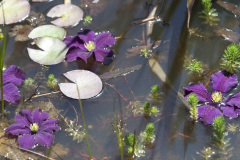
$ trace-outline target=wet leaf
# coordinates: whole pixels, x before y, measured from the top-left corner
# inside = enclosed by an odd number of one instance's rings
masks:
[[[192,7],[193,7],[195,0],[188,0],[187,3],[188,17],[187,22],[187,26],[189,29],[190,20]]]
[[[57,39],[48,37],[40,37],[42,38],[37,38],[35,42],[38,47],[43,50],[40,50],[28,48],[27,47],[28,53],[29,55],[32,60],[40,64],[45,65],[52,65],[57,64],[61,62],[65,59],[66,54],[68,50],[65,44],[61,41]]]
[[[237,44],[240,42],[240,34],[229,29],[224,28],[220,28],[220,27],[215,30],[215,31],[217,34],[218,35],[223,37],[227,40]]]
[[[228,11],[233,13],[235,15],[240,16],[240,7],[239,7],[236,5],[232,4],[232,3],[221,0],[217,0],[216,3]]]
[[[18,22],[24,19],[29,15],[30,11],[30,5],[28,1],[26,0],[3,0],[0,4],[1,5],[0,16],[0,24],[9,24]],[[2,6],[3,8],[3,13],[2,10]],[[3,16],[4,14],[4,18]]]
[[[79,99],[77,86],[79,89],[79,94],[81,99],[86,99],[91,98],[95,96],[101,92],[102,88],[102,82],[98,75],[95,74],[95,73],[85,70],[73,70],[66,73],[64,73],[64,76],[74,83],[60,83],[59,86],[62,93],[68,97],[75,99]]]
[[[50,37],[55,38],[61,40],[66,36],[66,31],[62,28],[58,27],[54,25],[43,25],[38,27],[37,27],[32,30],[28,36],[29,38],[34,39],[40,37]]]
[[[52,18],[56,17],[60,17],[55,20],[51,21],[52,24],[62,27],[67,27],[77,25],[79,22],[83,17],[83,13],[82,9],[75,5],[69,4],[61,4],[52,8],[47,14],[47,16]]]

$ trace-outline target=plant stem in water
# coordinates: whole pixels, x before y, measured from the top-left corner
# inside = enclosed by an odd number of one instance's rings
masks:
[[[120,136],[119,131],[117,126],[117,122],[115,112],[114,115],[114,127],[118,142],[119,146],[120,153],[121,159],[122,160],[123,160],[123,145],[122,138]],[[121,135],[123,135],[123,134],[120,130]]]
[[[81,111],[81,114],[83,122],[84,130],[86,135],[86,139],[89,155],[89,160],[91,160],[92,159],[91,154],[89,142],[88,137],[87,129],[84,115],[82,104],[80,96],[78,84],[77,85],[77,90],[79,99],[78,99]]]
[[[0,70],[1,74],[1,101],[2,113],[4,113],[4,107],[3,92],[3,72],[4,58],[5,54],[6,40],[6,26],[4,26],[4,35],[2,49],[0,67],[1,72]]]

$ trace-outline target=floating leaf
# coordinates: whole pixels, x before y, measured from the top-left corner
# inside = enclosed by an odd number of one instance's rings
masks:
[[[28,52],[29,55],[32,60],[40,64],[45,65],[50,65],[57,64],[61,62],[65,59],[66,54],[68,50],[65,44],[61,41],[57,39],[49,37],[43,37],[35,39],[36,46],[37,45],[41,50],[27,48]]]
[[[0,4],[1,8],[0,11],[0,24],[9,24],[18,22],[24,19],[29,15],[30,11],[30,5],[28,1],[26,0],[3,0]],[[3,11],[2,9],[3,6]]]
[[[47,16],[52,18],[56,17],[60,17],[53,21],[50,22],[53,24],[62,27],[67,27],[77,25],[79,22],[83,17],[83,13],[82,9],[75,5],[69,4],[61,4],[52,8],[47,14]]]
[[[80,98],[83,99],[87,99],[95,96],[100,93],[100,92],[102,89],[102,82],[98,75],[95,74],[95,73],[85,70],[73,70],[64,74],[64,76],[73,82],[75,83],[60,83],[59,86],[62,93],[68,97],[75,99],[79,99],[79,96],[80,94]],[[78,94],[78,90],[79,88],[79,95]]]
[[[220,0],[217,0],[216,3],[228,11],[233,13],[235,15],[240,16],[240,7],[238,7],[238,6],[228,2]]]
[[[37,27],[31,31],[29,35],[28,36],[29,38],[34,39],[40,37],[50,37],[55,38],[61,40],[66,36],[66,31],[62,28],[58,27],[54,25],[44,25]]]

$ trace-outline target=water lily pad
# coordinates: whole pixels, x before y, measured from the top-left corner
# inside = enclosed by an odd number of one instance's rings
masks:
[[[0,14],[0,24],[9,24],[18,22],[24,19],[29,15],[30,11],[30,5],[28,1],[26,0],[3,0],[0,4],[1,5]],[[2,6],[3,8],[3,12],[2,11]],[[4,17],[2,16],[4,15]],[[4,14],[3,13],[4,12]]]
[[[35,39],[36,46],[37,45],[41,50],[27,48],[28,52],[29,55],[32,60],[40,64],[45,65],[50,65],[57,64],[61,62],[65,59],[66,54],[68,50],[65,44],[61,41],[57,39],[49,37],[43,37]]]
[[[91,98],[95,96],[101,92],[102,88],[102,82],[98,75],[95,74],[95,73],[85,70],[72,70],[74,71],[70,71],[64,74],[64,76],[73,82],[75,83],[60,83],[59,86],[62,93],[68,97],[75,99],[79,99],[78,93],[78,89],[79,89],[79,94],[81,99],[86,99]]]
[[[66,36],[66,33],[65,29],[59,27],[54,25],[44,25],[37,27],[31,31],[29,35],[28,36],[29,38],[34,39],[40,37],[50,37],[55,38],[61,40]]]
[[[60,17],[53,21],[50,22],[53,24],[62,27],[67,27],[77,25],[79,22],[83,17],[83,13],[82,9],[75,5],[69,4],[61,4],[52,8],[47,14],[47,16],[52,18],[56,17]]]

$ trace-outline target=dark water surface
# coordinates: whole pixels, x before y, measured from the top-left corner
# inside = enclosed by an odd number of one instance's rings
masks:
[[[146,156],[138,159],[148,160],[185,159],[202,159],[202,157],[195,152],[199,152],[205,147],[210,146],[210,138],[212,135],[212,128],[199,122],[193,124],[189,116],[188,111],[178,98],[176,92],[162,82],[155,73],[153,73],[147,58],[142,57],[138,54],[131,56],[127,50],[133,47],[144,45],[161,39],[164,43],[152,51],[157,61],[162,67],[166,74],[168,80],[175,89],[182,92],[182,88],[190,82],[188,73],[184,70],[183,66],[185,58],[190,55],[208,65],[209,69],[213,70],[218,68],[219,61],[226,47],[230,42],[221,37],[205,38],[201,38],[193,36],[190,37],[187,30],[187,15],[186,0],[152,0],[153,4],[158,4],[158,9],[156,15],[171,25],[167,25],[157,21],[151,24],[153,27],[152,34],[148,35],[147,32],[148,23],[137,25],[128,30],[122,39],[118,40],[114,48],[115,56],[112,62],[108,65],[104,65],[96,63],[88,69],[99,75],[119,68],[130,67],[141,64],[142,68],[129,74],[104,81],[114,86],[127,100],[127,102],[112,88],[105,84],[102,93],[98,96],[94,98],[82,101],[90,140],[90,145],[92,156],[98,159],[118,160],[120,157],[117,140],[113,125],[113,113],[115,112],[118,119],[121,112],[123,112],[124,134],[135,132],[137,135],[146,128],[147,123],[152,122],[155,124],[155,132],[156,138],[153,146],[145,150]],[[118,36],[129,28],[133,22],[146,18],[153,7],[147,7],[146,0],[101,0],[96,4],[92,4],[87,7],[88,1],[72,0],[72,4],[80,5],[86,15],[91,15],[93,18],[93,23],[86,27],[81,23],[74,27],[67,29],[68,35],[74,35],[82,28],[87,28],[97,32],[108,31]],[[38,71],[43,71],[43,67],[31,60],[28,56],[26,48],[30,46],[30,41],[24,42],[15,42],[13,38],[7,37],[7,48],[5,62],[6,66],[13,64],[17,65],[26,73],[27,77],[34,77]],[[161,101],[157,105],[160,110],[161,115],[147,119],[142,116],[138,117],[134,117],[127,106],[136,101],[140,101],[143,105],[150,92],[151,86],[156,84],[159,85],[162,91]],[[87,159],[85,155],[88,155],[85,139],[80,144],[73,141],[71,136],[66,135],[64,124],[65,123],[61,122],[62,130],[56,133],[55,142],[64,145],[65,148],[69,148],[69,154],[60,158],[64,159]],[[37,98],[33,98],[31,102],[45,101],[46,102],[51,101],[55,107],[62,110],[62,114],[71,119],[75,119],[75,113],[72,106],[76,108],[81,124],[82,124],[79,105],[77,100],[73,100],[59,94]],[[213,7],[215,7],[219,13],[220,19],[219,25],[226,28],[230,28],[239,33],[239,18],[235,18],[231,13],[226,11],[214,3]],[[82,66],[75,62],[70,63],[64,62],[53,66],[49,66],[48,70],[42,74],[46,76],[52,72],[60,82],[66,81],[62,74],[68,71],[79,68]],[[210,30],[213,29],[202,24],[202,20],[198,16],[201,9],[201,4],[197,1],[193,9],[192,17],[190,27],[197,27],[203,30]],[[48,3],[32,3],[32,11],[46,14],[50,9],[62,1],[56,0]],[[234,147],[231,159],[239,159],[239,154],[238,133],[234,135],[230,133],[228,136],[230,139],[231,147]],[[14,112],[17,105],[12,104],[6,109]],[[39,94],[47,93],[51,90],[39,88]],[[35,147],[34,151],[40,151],[47,156],[47,152]],[[239,118],[235,120],[227,120],[227,122],[235,123],[239,123]],[[50,23],[50,19],[46,18],[46,23]],[[240,3],[232,0],[235,4],[240,5]],[[8,29],[12,28],[15,25],[10,25]],[[15,116],[11,113],[10,117]],[[24,94],[24,90],[20,93]]]

